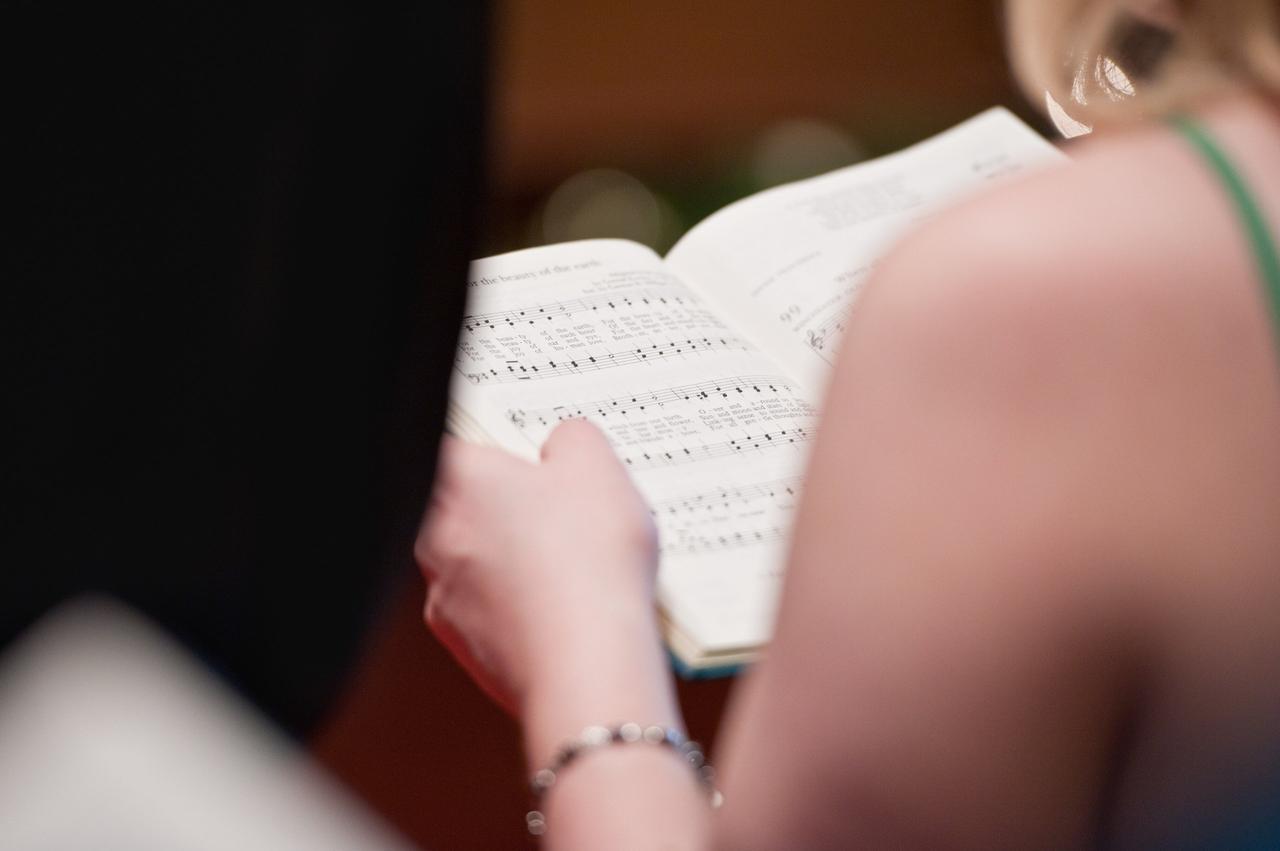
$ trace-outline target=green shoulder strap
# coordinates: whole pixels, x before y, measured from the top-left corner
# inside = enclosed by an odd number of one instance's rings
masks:
[[[1263,212],[1239,173],[1221,149],[1199,124],[1187,117],[1179,117],[1173,120],[1174,127],[1200,151],[1224,184],[1245,226],[1252,249],[1258,264],[1260,273],[1267,290],[1278,342],[1280,339],[1280,254]]]

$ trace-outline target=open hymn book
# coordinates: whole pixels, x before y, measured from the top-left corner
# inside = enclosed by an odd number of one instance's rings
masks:
[[[603,429],[651,507],[661,540],[657,593],[668,646],[684,674],[723,672],[749,660],[769,638],[791,523],[802,487],[805,457],[815,435],[817,405],[860,287],[891,240],[944,204],[994,181],[1061,158],[1056,149],[1006,111],[997,108],[901,153],[760,193],[722,209],[698,224],[663,258],[642,245],[620,240],[588,240],[529,249],[476,261],[469,276],[469,302],[457,356],[449,429],[464,439],[493,444],[534,460],[545,437],[562,420],[583,416]]]

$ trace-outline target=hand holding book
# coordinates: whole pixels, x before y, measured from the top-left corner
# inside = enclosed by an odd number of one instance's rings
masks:
[[[533,683],[553,680],[569,654],[612,644],[621,659],[634,654],[629,645],[638,642],[644,651],[660,657],[653,603],[657,540],[649,512],[600,430],[578,419],[559,426],[543,445],[540,464],[533,464],[498,449],[467,444],[452,437],[445,441],[433,502],[415,548],[416,558],[430,585],[425,614],[428,624],[486,691],[509,710],[518,713],[525,707]]]
[[[543,445],[540,464],[533,464],[497,449],[446,440],[435,496],[415,552],[430,587],[425,616],[430,626],[483,689],[520,719],[529,766],[546,766],[573,732],[616,719],[636,719],[666,728],[682,729],[668,665],[661,645],[653,600],[657,542],[648,510],[601,431],[582,419],[558,425]],[[559,838],[582,847],[607,847],[609,837],[636,835],[642,830],[668,842],[696,842],[708,827],[706,804],[682,760],[652,748],[622,748],[605,759],[585,759],[556,784],[556,791],[542,805]],[[605,815],[584,804],[597,793],[616,800]],[[647,797],[622,794],[636,782],[654,791]],[[652,821],[653,806],[665,815],[659,824]]]

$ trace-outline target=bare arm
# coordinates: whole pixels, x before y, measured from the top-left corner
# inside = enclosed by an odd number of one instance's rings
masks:
[[[451,441],[446,445],[429,519],[418,542],[417,557],[429,582],[426,622],[486,691],[515,714],[521,722],[530,774],[550,764],[557,749],[588,726],[630,723],[681,727],[673,685],[655,621],[652,583],[656,561],[655,540],[648,512],[602,434],[584,421],[563,424],[545,444],[542,463],[534,466],[500,451]],[[668,749],[633,744],[590,752],[567,768],[545,796],[546,846],[559,849],[693,849],[705,847],[711,811],[691,769]]]
[[[1156,131],[1089,156],[1069,172],[1040,176],[945,216],[893,252],[860,304],[831,389],[808,478],[775,639],[734,711],[721,759],[727,804],[717,837],[723,848],[820,847],[1039,848],[1095,845],[1108,829],[1140,848],[1199,816],[1186,810],[1213,800],[1191,754],[1215,750],[1236,756],[1218,775],[1234,774],[1257,748],[1208,745],[1212,705],[1229,706],[1239,684],[1267,680],[1223,671],[1233,629],[1274,581],[1274,491],[1276,407],[1273,338],[1230,210],[1178,141]],[[1170,716],[1181,717],[1179,733],[1158,732]],[[1215,722],[1230,737],[1248,725]],[[1214,691],[1186,687],[1186,683],[1218,683]]]
[[[1018,256],[1019,227],[1012,221],[968,228],[954,219],[902,246],[865,295],[835,374],[807,481],[774,642],[732,715],[724,757],[726,800],[720,847],[742,849],[783,847],[1018,848],[1082,847],[1094,841],[1144,651],[1144,625],[1135,617],[1132,551],[1125,548],[1143,441],[1144,388],[1111,314],[1037,256]]]

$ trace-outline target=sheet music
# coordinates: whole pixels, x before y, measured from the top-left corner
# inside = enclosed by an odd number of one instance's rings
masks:
[[[693,228],[667,255],[667,267],[712,303],[813,395],[821,392],[860,289],[889,243],[944,204],[985,185],[1042,164],[1061,160],[1063,155],[1003,109],[987,112],[941,135],[889,157],[764,192],[724,208]]]
[[[456,368],[450,426],[461,435],[489,440],[532,459],[551,430],[565,418],[586,417],[602,427],[651,507],[660,536],[659,598],[667,617],[698,650],[729,655],[767,642],[804,462],[816,431],[815,409],[861,287],[890,242],[947,202],[989,183],[1063,156],[1004,110],[993,110],[937,137],[891,157],[767,191],[729,206],[700,223],[663,260],[644,247],[624,241],[598,240],[549,246],[486,259],[473,264]]]
[[[767,640],[785,544],[800,487],[800,472],[814,433],[815,411],[794,381],[781,374],[778,366],[723,322],[646,248],[623,241],[599,240],[544,247],[491,258],[473,264],[455,374],[454,403],[471,427],[508,449],[533,459],[549,432],[562,420],[582,416],[601,426],[651,506],[660,537],[659,598],[664,608],[686,634],[705,647],[747,648]]]

